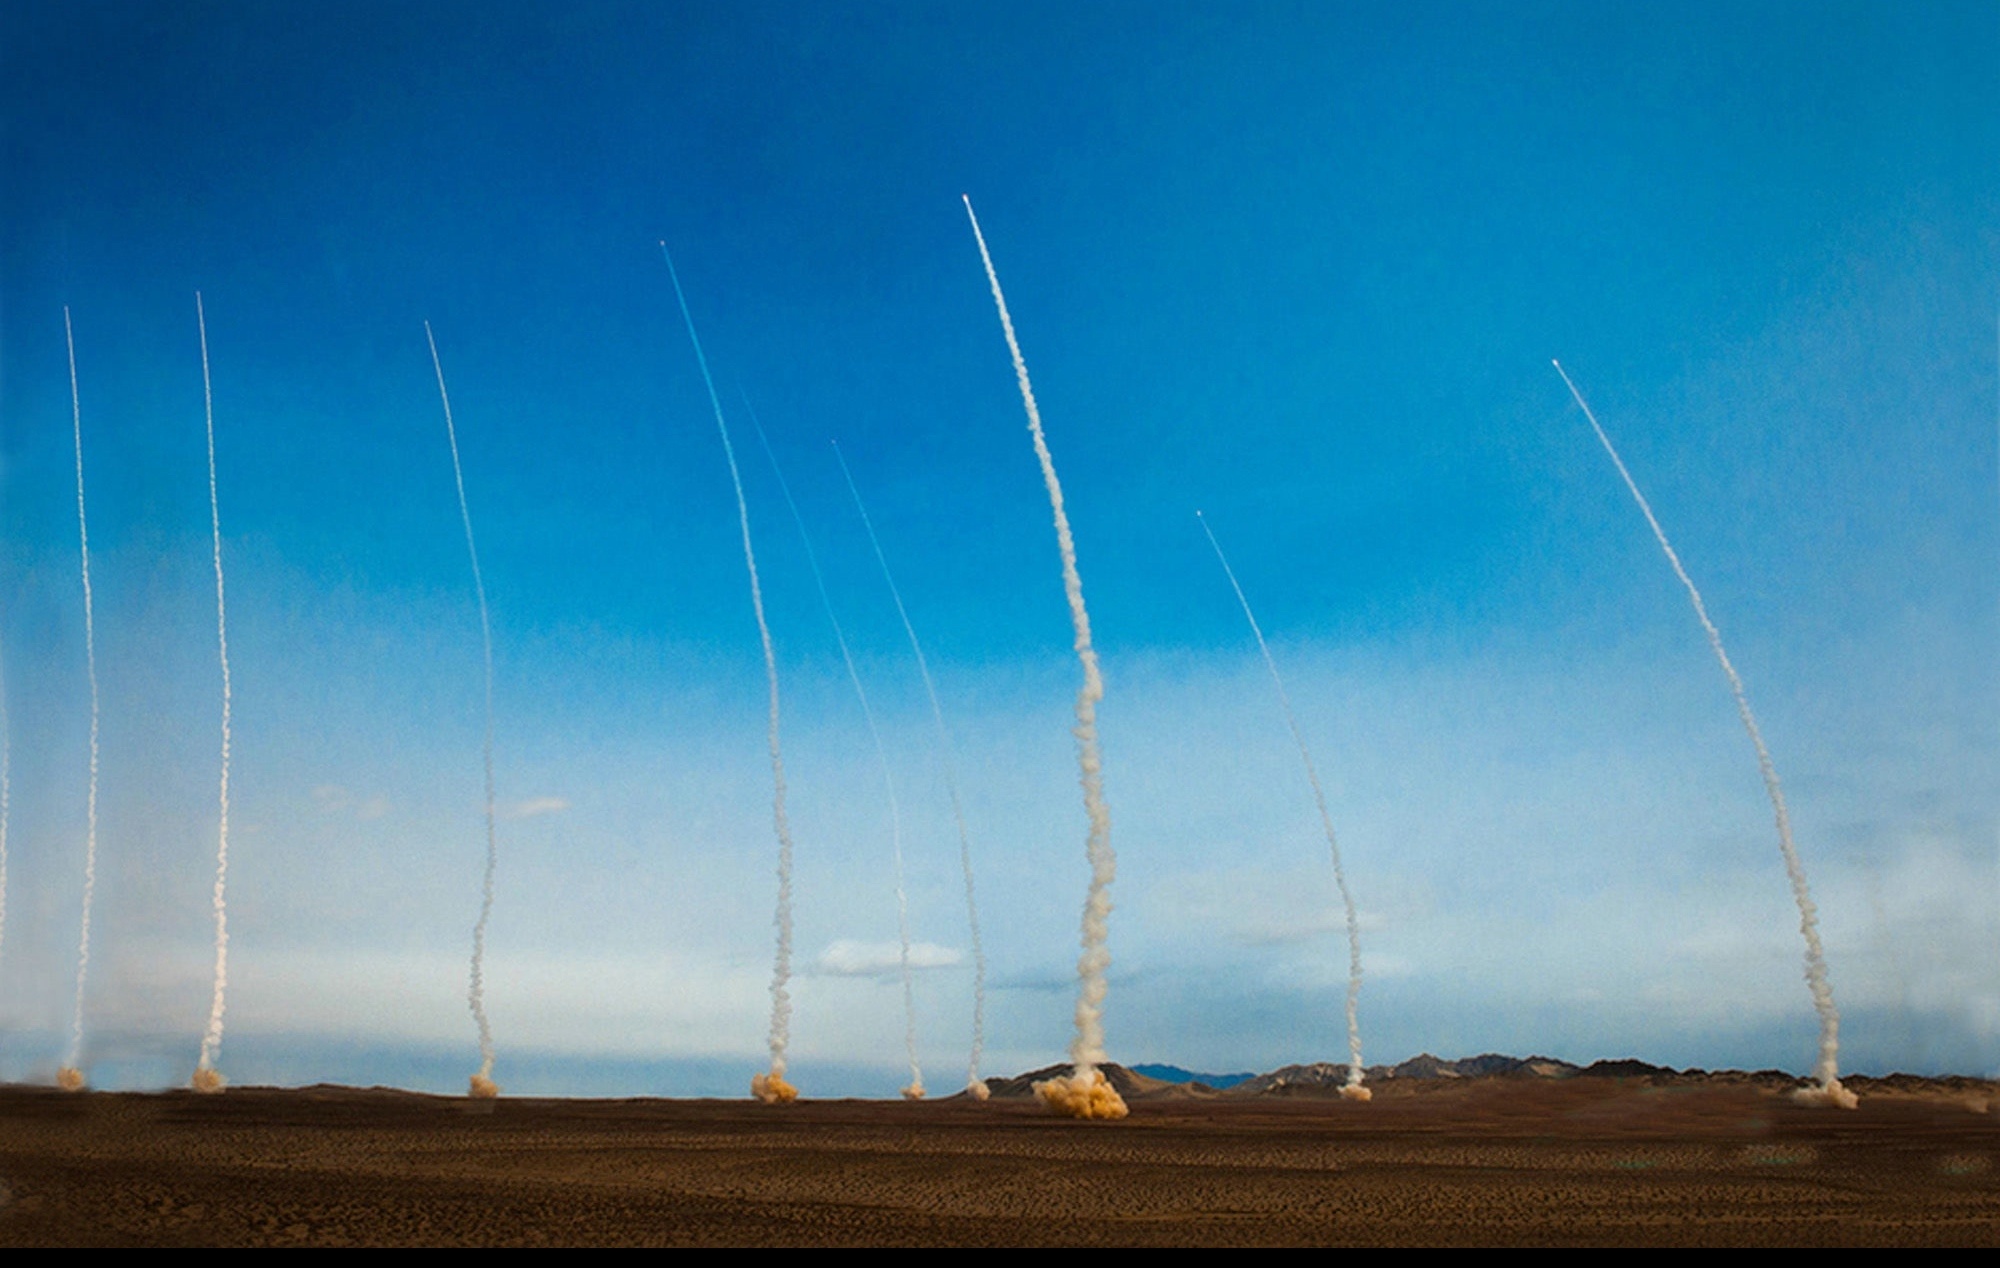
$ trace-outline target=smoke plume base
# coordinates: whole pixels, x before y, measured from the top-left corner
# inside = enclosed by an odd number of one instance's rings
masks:
[[[1051,1111],[1071,1117],[1089,1120],[1113,1120],[1125,1118],[1129,1112],[1127,1105],[1102,1072],[1092,1067],[1077,1067],[1070,1076],[1061,1076],[1033,1084],[1033,1091]]]
[[[991,1096],[991,1091],[984,1079],[974,1078],[968,1082],[966,1090],[975,1100],[982,1102],[989,1100]]]
[[[221,1092],[226,1085],[226,1081],[219,1071],[207,1066],[198,1066],[191,1077],[190,1086],[195,1093],[212,1094]]]
[[[1837,1077],[1822,1083],[1793,1090],[1792,1098],[1798,1105],[1829,1106],[1851,1110],[1858,1108],[1858,1096],[1846,1088]]]
[[[1344,1099],[1365,1103],[1372,1101],[1373,1091],[1357,1081],[1344,1084],[1339,1091],[1339,1095]]]
[[[468,1095],[475,1099],[495,1099],[499,1094],[499,1087],[495,1081],[484,1075],[475,1072],[469,1079]]]
[[[928,1093],[920,1081],[914,1081],[913,1083],[901,1089],[901,1094],[904,1099],[910,1101],[922,1101]]]
[[[85,1090],[87,1082],[83,1072],[77,1067],[65,1065],[59,1068],[57,1076],[58,1087],[63,1091],[78,1092]]]
[[[791,1104],[799,1098],[798,1088],[786,1081],[781,1073],[775,1070],[769,1073],[759,1073],[752,1076],[751,1086],[754,1097],[765,1104]]]

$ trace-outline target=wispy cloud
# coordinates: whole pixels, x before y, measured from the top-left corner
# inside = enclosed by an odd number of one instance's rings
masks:
[[[332,784],[315,786],[311,792],[312,799],[321,813],[329,815],[351,814],[357,820],[370,821],[383,819],[392,805],[387,797],[379,794],[360,800],[347,788]]]
[[[814,961],[814,973],[826,976],[864,977],[891,977],[901,971],[900,946],[895,943],[872,943],[843,939],[831,943]],[[910,966],[914,971],[953,967],[963,962],[963,954],[958,949],[920,942],[910,945]]]
[[[565,798],[549,796],[531,798],[512,804],[503,810],[502,817],[511,820],[520,820],[558,813],[570,809],[571,803]]]

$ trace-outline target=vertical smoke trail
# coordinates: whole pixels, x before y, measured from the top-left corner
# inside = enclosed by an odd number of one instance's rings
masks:
[[[1557,361],[1552,361],[1643,513],[1672,568],[1689,595],[1696,614],[1725,675],[1757,757],[1761,775],[1773,807],[1782,856],[1800,916],[1800,927],[1805,943],[1805,974],[1820,1025],[1819,1053],[1814,1072],[1818,1085],[1807,1098],[1852,1109],[1858,1099],[1840,1084],[1837,1074],[1839,1016],[1828,980],[1815,907],[1794,842],[1778,776],[1748,702],[1743,684],[1726,654],[1719,632],[1708,616],[1703,600],[1641,492],[1579,390]]]
[[[834,441],[833,448],[906,631],[926,690],[935,723],[940,761],[958,835],[974,966],[974,1008],[972,1041],[966,1088],[976,1099],[985,1100],[989,1091],[979,1072],[984,1043],[985,963],[976,902],[968,833],[951,757],[951,746],[935,687],[922,649],[864,503],[839,446]]]
[[[4,950],[8,860],[7,843],[10,808],[11,728],[6,703],[4,666],[0,666],[0,950]]]
[[[901,1090],[905,1099],[920,1100],[925,1094],[918,1054],[910,952],[910,934],[901,837],[900,810],[886,750],[848,645],[838,621],[804,521],[760,423],[746,400],[745,404],[755,432],[776,477],[783,497],[797,526],[812,573],[877,754],[891,816],[894,883],[897,910],[900,956],[899,960],[906,1026],[905,1037],[911,1083]]]
[[[1058,478],[1047,446],[1027,370],[995,270],[969,197],[962,195],[985,268],[1021,392],[1033,442],[1051,504],[1078,656],[1084,680],[1075,704],[1081,778],[1088,821],[1087,855],[1092,873],[1082,920],[1082,953],[1079,960],[1080,991],[1075,1013],[1077,1031],[1071,1047],[1073,1076],[1037,1085],[1037,1091],[1052,1108],[1080,1117],[1123,1117],[1127,1108],[1097,1067],[1106,1061],[1102,1009],[1107,992],[1109,887],[1115,877],[1116,859],[1109,840],[1110,820],[1104,796],[1095,709],[1104,692],[1083,598],[1074,545]]]
[[[452,458],[456,488],[478,602],[483,645],[485,718],[483,742],[486,848],[480,913],[474,929],[467,1001],[477,1024],[481,1057],[480,1068],[469,1078],[469,1095],[488,1099],[498,1095],[498,1088],[491,1076],[495,1061],[495,1048],[484,1003],[483,969],[486,935],[493,903],[497,853],[495,814],[494,744],[494,663],[489,611],[472,528],[453,422],[441,364],[428,320],[424,325],[438,383]]]
[[[90,572],[80,424],[80,406],[70,311],[65,305],[64,315],[73,411],[73,427],[86,643],[86,659],[91,708],[89,743],[90,750],[84,885],[71,1043],[67,1056],[58,1073],[58,1083],[66,1090],[81,1090],[86,1083],[80,1067],[83,1036],[83,1008],[89,962],[91,919],[95,881],[99,755],[99,694],[94,651],[94,616]]]
[[[659,243],[711,402],[734,487],[754,611],[766,665],[769,696],[768,744],[774,781],[774,824],[779,846],[778,895],[774,921],[777,933],[771,994],[773,1004],[769,1038],[771,1070],[752,1076],[752,1095],[768,1103],[789,1103],[797,1098],[798,1089],[785,1080],[791,1009],[788,985],[791,971],[792,937],[791,901],[793,846],[786,809],[786,790],[779,738],[779,698],[774,646],[765,616],[751,540],[746,499],[724,416],[683,292],[664,240]]]
[[[1204,515],[1197,510],[1196,515],[1210,541],[1250,625],[1277,692],[1285,718],[1297,746],[1321,818],[1344,911],[1349,954],[1349,980],[1344,1008],[1349,1042],[1348,1076],[1341,1094],[1351,1099],[1368,1100],[1372,1095],[1363,1085],[1362,1053],[1358,1025],[1358,1001],[1362,971],[1356,907],[1347,882],[1326,799],[1293,710],[1268,645],[1241,586]]]
[[[227,954],[228,940],[225,897],[228,861],[229,789],[231,746],[231,683],[227,648],[223,566],[219,522],[210,370],[205,331],[205,317],[199,292],[196,294],[204,383],[204,399],[207,439],[208,485],[211,507],[213,559],[216,582],[218,639],[222,693],[217,872],[213,895],[215,930],[215,964],[211,1008],[193,1081],[196,1091],[220,1092],[224,1081],[215,1066],[222,1037],[227,979]]]

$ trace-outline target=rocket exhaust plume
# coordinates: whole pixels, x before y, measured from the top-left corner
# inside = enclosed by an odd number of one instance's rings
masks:
[[[910,951],[910,934],[901,837],[900,809],[885,747],[842,629],[838,621],[803,518],[755,412],[745,400],[745,406],[757,438],[768,459],[799,533],[815,583],[876,751],[890,813],[895,895],[899,938],[899,961],[905,1020],[905,1044],[911,1082],[900,1091],[907,1100],[921,1099],[926,1095],[918,1056]]]
[[[483,753],[486,848],[480,912],[474,928],[467,1000],[477,1026],[482,1064],[469,1080],[469,1095],[476,1098],[495,1098],[500,1090],[492,1078],[496,1051],[484,1002],[484,957],[486,936],[493,905],[497,856],[494,762],[494,662],[489,610],[470,517],[453,421],[440,360],[429,321],[423,323],[436,374],[447,431],[462,522],[467,543],[480,618],[484,664],[484,716]]]
[[[1854,1109],[1858,1098],[1841,1085],[1837,1073],[1839,1016],[1829,983],[1814,905],[1802,864],[1793,841],[1789,818],[1777,773],[1748,702],[1744,686],[1726,654],[1719,632],[1708,616],[1701,596],[1671,545],[1650,506],[1581,393],[1557,361],[1552,361],[1640,508],[1671,567],[1689,594],[1692,605],[1724,674],[1757,757],[1761,775],[1773,808],[1781,852],[1800,917],[1800,928],[1805,944],[1805,975],[1820,1025],[1819,1048],[1814,1074],[1818,1086],[1800,1091],[1799,1100]]]
[[[1086,852],[1092,873],[1082,919],[1079,996],[1075,1011],[1076,1033],[1070,1048],[1073,1076],[1036,1085],[1036,1091],[1053,1110],[1084,1118],[1117,1118],[1125,1116],[1126,1105],[1097,1068],[1106,1061],[1102,1011],[1107,992],[1109,887],[1115,877],[1116,861],[1110,842],[1110,819],[1103,793],[1096,710],[1104,691],[1089,626],[1070,526],[1065,512],[1062,492],[1045,438],[1027,370],[998,278],[969,197],[962,195],[990,285],[1018,381],[1033,442],[1051,504],[1083,682],[1075,707],[1081,781],[1089,824]]]
[[[205,314],[197,291],[197,311],[202,360],[213,556],[216,585],[218,641],[221,682],[221,741],[217,869],[213,895],[215,930],[215,963],[211,1008],[192,1084],[196,1091],[215,1092],[222,1089],[223,1078],[215,1067],[222,1037],[227,979],[227,932],[226,889],[229,837],[229,788],[231,745],[231,686],[227,646],[223,563],[219,524],[211,381],[205,330]]]
[[[0,666],[0,952],[4,952],[4,941],[7,891],[7,838],[10,814],[11,729],[6,703],[4,666]]]
[[[1357,913],[1347,882],[1326,799],[1293,710],[1268,645],[1241,586],[1203,513],[1196,511],[1197,517],[1210,541],[1250,625],[1274,685],[1289,729],[1297,746],[1315,800],[1330,852],[1334,876],[1344,909],[1349,956],[1349,978],[1345,1006],[1349,1048],[1348,1076],[1340,1095],[1365,1102],[1373,1095],[1363,1084],[1362,1054],[1358,1024],[1358,1000],[1362,973]]]
[[[972,1042],[966,1088],[978,1100],[985,1100],[990,1094],[979,1072],[984,1042],[985,964],[971,864],[969,838],[951,756],[951,746],[935,687],[917,636],[864,503],[839,446],[835,441],[832,446],[865,528],[913,651],[932,711],[937,737],[937,749],[958,836],[974,967],[974,1006]]]
[[[793,932],[791,902],[793,846],[786,808],[786,788],[780,745],[779,695],[774,646],[765,616],[742,483],[720,402],[682,289],[665,242],[659,243],[714,413],[734,487],[753,607],[765,661],[769,697],[768,742],[774,785],[774,825],[779,848],[777,904],[774,919],[777,934],[771,995],[773,1004],[769,1036],[770,1071],[752,1075],[752,1095],[766,1103],[785,1104],[797,1099],[798,1089],[785,1080],[791,1011],[789,992]]]
[[[86,661],[90,698],[89,763],[85,865],[79,945],[71,1041],[67,1057],[58,1071],[58,1083],[64,1090],[79,1091],[86,1085],[81,1066],[85,990],[89,964],[91,922],[96,865],[100,709],[94,650],[94,617],[85,505],[79,395],[70,311],[65,305],[64,314],[72,402],[82,583],[84,602]]]

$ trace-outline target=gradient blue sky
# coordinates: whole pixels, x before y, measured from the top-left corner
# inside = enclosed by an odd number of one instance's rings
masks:
[[[2000,1068],[2000,681],[2000,12],[1987,5],[794,4],[43,4],[0,2],[0,630],[13,749],[9,889],[0,974],[0,1078],[50,1076],[67,1030],[81,882],[87,707],[62,306],[75,318],[104,702],[101,867],[87,1055],[100,1084],[181,1082],[207,1008],[218,711],[194,291],[208,307],[236,701],[232,996],[221,1068],[237,1081],[336,1078],[457,1089],[477,1057],[463,994],[481,860],[478,625],[422,321],[434,324],[451,390],[497,637],[501,860],[488,975],[503,1087],[519,1091],[741,1092],[763,1049],[774,889],[762,668],[721,449],[656,243],[668,239],[728,408],[753,400],[798,496],[884,727],[906,807],[923,1060],[934,1087],[962,1077],[971,989],[957,859],[920,684],[826,441],[848,453],[938,674],[968,805],[993,974],[989,1070],[1053,1062],[1069,1040],[1085,829],[1068,726],[1077,677],[1047,506],[960,193],[977,205],[1012,305],[1067,493],[1108,688],[1101,717],[1119,872],[1108,1027],[1113,1058],[1243,1070],[1340,1056],[1344,959],[1325,847],[1268,679],[1193,512],[1208,513],[1269,633],[1327,785],[1364,923],[1363,1039],[1370,1061],[1492,1050],[1806,1069],[1815,1037],[1794,913],[1752,754],[1687,602],[1548,359],[1576,375],[1703,589],[1766,727],[1822,914],[1850,1070]],[[782,679],[799,864],[794,1070],[807,1093],[893,1094],[901,1048],[886,817],[867,737],[771,471],[744,431],[739,445]]]

